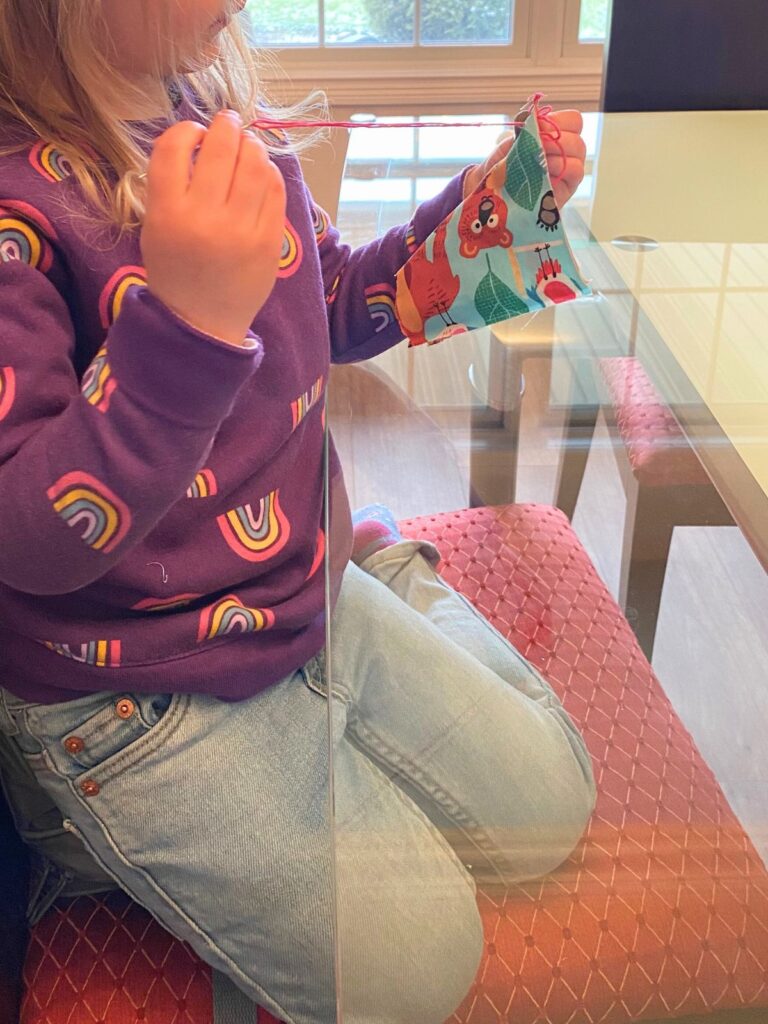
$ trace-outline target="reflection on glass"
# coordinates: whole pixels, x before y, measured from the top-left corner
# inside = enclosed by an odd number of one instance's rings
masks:
[[[420,160],[464,160],[464,165],[473,160],[484,160],[493,149],[499,135],[503,130],[503,123],[505,119],[503,115],[489,115],[482,118],[487,127],[448,129],[441,127],[419,129],[418,134],[418,151]],[[478,119],[467,115],[449,114],[436,115],[422,120],[460,124]]]
[[[412,159],[415,153],[415,138],[414,133],[401,128],[391,129],[384,128],[370,129],[361,128],[351,132],[347,159],[350,166],[359,161],[405,160]],[[394,124],[413,121],[413,117],[387,117],[386,122]]]
[[[421,9],[420,40],[426,44],[505,44],[511,42],[513,17],[513,0],[475,0],[469,3],[465,0],[422,0]]]
[[[342,1019],[350,1024],[377,1015],[388,1021],[566,1024],[579,1019],[656,1020],[719,1009],[768,1011],[764,966],[768,961],[768,806],[766,745],[768,645],[768,395],[765,340],[768,321],[768,223],[762,210],[729,222],[728,238],[696,240],[700,217],[695,203],[680,211],[678,195],[649,180],[646,207],[623,196],[604,242],[594,238],[595,214],[611,195],[611,166],[652,145],[664,152],[674,174],[710,195],[744,170],[724,164],[699,171],[687,147],[676,153],[666,115],[632,119],[623,137],[620,114],[589,124],[596,173],[562,212],[570,240],[596,295],[431,346],[393,345],[372,361],[333,367],[328,414],[353,509],[384,505],[358,514],[358,524],[378,520],[355,550],[330,640],[339,700],[334,720]],[[444,153],[437,140],[425,159],[420,135],[411,162],[382,159],[367,191],[344,191],[339,222],[343,237],[358,244],[409,218],[418,202],[441,189]],[[581,735],[594,770],[598,803],[582,834],[556,848],[584,793],[570,788],[582,754]],[[658,235],[649,218],[677,213],[673,235],[649,253],[615,249],[609,237],[630,231]],[[561,729],[558,753],[572,752],[570,765],[555,764],[533,721],[510,721],[511,705],[525,719],[530,699]],[[450,134],[456,163],[476,158],[470,129]],[[547,820],[516,818],[533,792]],[[727,122],[750,139],[762,127],[739,114]],[[374,323],[384,322],[386,299],[372,291]],[[376,547],[400,532],[413,542]],[[758,151],[747,166],[754,172],[767,154]]]
[[[416,183],[415,197],[417,202],[420,203],[428,200],[435,196],[439,191],[447,186],[450,180],[449,178],[439,177],[425,177],[419,179]]]

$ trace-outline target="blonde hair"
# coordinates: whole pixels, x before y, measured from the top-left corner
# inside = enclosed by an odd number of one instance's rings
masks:
[[[140,224],[145,207],[145,173],[152,139],[160,122],[174,120],[173,91],[194,97],[195,116],[206,123],[216,110],[227,107],[238,111],[246,124],[269,106],[260,86],[257,54],[249,47],[237,18],[220,35],[221,54],[209,67],[174,74],[170,78],[158,67],[153,84],[157,87],[156,98],[111,66],[102,44],[106,27],[100,15],[100,0],[0,0],[0,116],[51,144],[69,165],[94,216],[118,226],[119,234]],[[315,92],[302,103],[291,108],[271,107],[270,114],[284,120],[326,118],[324,95]],[[162,12],[155,0],[125,0],[143,6],[146,26],[172,47],[174,43],[164,31]],[[318,132],[291,137],[290,146],[295,152],[315,142]],[[145,114],[145,124],[125,117],[127,107]],[[9,145],[3,152],[18,150],[22,145]]]

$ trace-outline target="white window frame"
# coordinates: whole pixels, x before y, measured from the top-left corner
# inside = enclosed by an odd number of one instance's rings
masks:
[[[579,0],[516,0],[513,42],[507,45],[391,47],[301,47],[276,51],[280,72],[264,75],[271,94],[281,102],[296,102],[313,89],[325,90],[335,115],[343,116],[351,112],[396,113],[438,113],[479,111],[508,113],[533,91],[543,92],[549,102],[567,102],[594,110],[599,99],[603,45],[578,43]]]

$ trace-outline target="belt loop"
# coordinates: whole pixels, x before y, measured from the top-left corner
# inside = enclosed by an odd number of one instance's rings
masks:
[[[19,734],[19,730],[13,717],[7,706],[6,700],[7,692],[2,688],[0,688],[0,731],[9,736],[14,736]]]
[[[306,684],[312,689],[324,696],[326,695],[324,683],[325,683],[325,651],[321,650],[318,654],[310,658],[300,670],[304,676]]]

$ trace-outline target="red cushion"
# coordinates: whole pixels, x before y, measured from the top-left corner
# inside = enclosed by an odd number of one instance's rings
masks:
[[[212,987],[210,970],[187,945],[176,940],[142,908],[121,891],[98,897],[82,897],[53,908],[33,930],[25,970],[26,993],[21,1016],[22,1024],[136,1024],[142,1020],[150,1024],[212,1024]]]
[[[599,360],[600,370],[606,385],[617,428],[628,455],[632,469],[639,482],[645,486],[669,486],[677,484],[709,485],[710,481],[703,467],[690,446],[670,409],[661,399],[638,359],[633,357],[612,357]]]
[[[549,679],[582,729],[594,760],[599,790],[598,804],[584,842],[563,867],[543,881],[479,896],[486,929],[487,951],[471,993],[451,1020],[456,1024],[583,1024],[600,1021],[610,1024],[742,1006],[768,1007],[768,874],[731,811],[724,796],[669,703],[627,625],[562,513],[543,506],[514,506],[424,517],[402,524],[406,535],[434,540],[442,552],[444,578],[472,600]],[[140,1007],[150,1024],[212,1024],[208,970],[128,899],[120,894],[104,899],[101,912],[90,898],[51,912],[35,930],[26,971],[28,990],[22,1024],[93,1024],[135,1024]],[[150,1013],[153,1006],[171,1007],[185,1004],[176,1017]],[[259,1024],[275,1024],[262,1010]],[[77,993],[78,1012],[68,1016]]]

